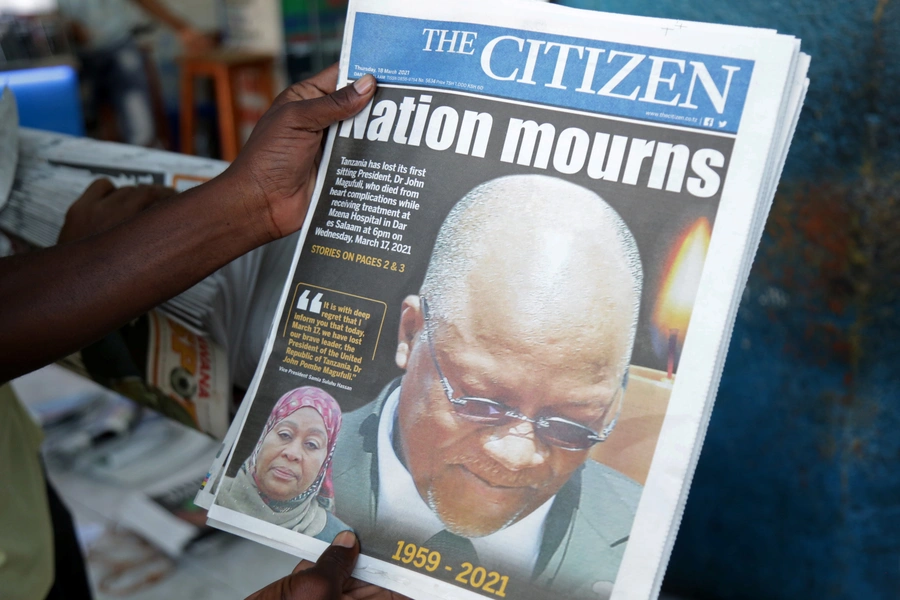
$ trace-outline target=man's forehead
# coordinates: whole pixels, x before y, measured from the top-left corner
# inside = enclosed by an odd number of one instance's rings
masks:
[[[561,312],[576,310],[591,312],[602,311],[606,313],[620,311],[630,320],[632,311],[631,300],[635,286],[627,257],[609,230],[601,229],[590,235],[573,233],[560,223],[535,230],[527,230],[499,239],[483,238],[477,243],[484,247],[477,254],[479,259],[463,265],[464,272],[457,274],[457,284],[465,288],[457,291],[471,307],[508,311],[514,309],[534,321],[551,318]],[[586,313],[582,319],[589,319],[591,315]],[[621,306],[611,306],[612,300]]]
[[[542,176],[513,176],[495,180],[478,188],[461,202],[462,209],[448,217],[435,250],[438,267],[429,270],[429,275],[440,273],[441,277],[427,278],[423,290],[438,307],[438,313],[447,316],[473,313],[487,324],[498,315],[519,317],[517,336],[553,329],[617,328],[620,321],[633,325],[640,286],[640,268],[635,268],[636,250],[626,225],[600,197],[586,189],[568,182]],[[604,335],[597,331],[585,331],[586,335]]]
[[[462,320],[460,324],[448,323],[441,327],[437,351],[455,383],[461,385],[467,393],[507,390],[513,395],[520,393],[523,387],[532,390],[555,388],[553,396],[561,402],[588,405],[608,398],[620,384],[623,354],[627,338],[620,336],[607,336],[604,343],[585,336],[574,336],[561,331],[556,335],[544,330],[536,334],[515,327],[515,319],[505,320],[508,315],[503,315],[493,321]]]
[[[560,281],[549,283],[502,277],[483,272],[472,274],[454,322],[459,336],[471,343],[477,342],[487,347],[508,346],[525,351],[540,351],[552,349],[556,352],[581,355],[582,360],[601,363],[610,360],[608,353],[620,356],[627,351],[635,304],[631,287],[614,287],[610,281],[596,281],[594,287],[583,287]]]

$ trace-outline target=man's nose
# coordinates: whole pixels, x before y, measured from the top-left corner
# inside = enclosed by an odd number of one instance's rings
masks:
[[[483,446],[488,455],[507,468],[513,471],[536,467],[543,464],[545,460],[545,451],[536,439],[532,423],[522,421],[514,427],[491,436]]]

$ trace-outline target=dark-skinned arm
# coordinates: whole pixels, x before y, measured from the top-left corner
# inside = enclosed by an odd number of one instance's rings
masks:
[[[259,123],[238,158],[223,174],[196,188],[164,200],[119,225],[88,238],[23,255],[0,259],[0,382],[7,381],[80,349],[194,284],[237,257],[258,246],[296,231],[302,225],[315,183],[324,129],[334,122],[352,116],[366,104],[374,93],[374,79],[367,77],[334,93],[337,69],[333,67],[283,92]]]

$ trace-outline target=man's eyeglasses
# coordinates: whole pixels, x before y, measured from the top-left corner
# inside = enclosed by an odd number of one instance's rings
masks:
[[[532,424],[537,438],[544,444],[574,451],[587,450],[597,443],[605,441],[614,428],[619,416],[618,412],[611,422],[599,433],[581,424],[559,417],[540,417],[533,419],[502,403],[491,399],[471,396],[454,397],[454,391],[448,379],[444,376],[438,361],[431,332],[431,319],[426,298],[421,296],[425,325],[425,332],[434,365],[444,391],[454,410],[458,416],[474,423],[495,426],[503,425],[517,420],[526,421]],[[624,384],[618,393],[624,393]],[[619,407],[621,410],[621,397]]]

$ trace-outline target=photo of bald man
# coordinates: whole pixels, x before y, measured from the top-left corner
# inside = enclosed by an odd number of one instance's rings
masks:
[[[507,597],[541,599],[548,588],[560,597],[597,598],[609,593],[624,551],[642,488],[636,481],[589,458],[589,450],[613,434],[626,388],[639,311],[643,274],[635,240],[624,221],[599,195],[579,185],[543,175],[511,175],[478,185],[457,202],[441,226],[421,289],[402,303],[395,362],[404,372],[367,405],[346,415],[333,460],[337,515],[357,529],[365,553],[387,560],[402,540],[442,553],[442,565],[470,563],[511,577]],[[446,574],[443,567],[433,574],[454,581],[458,568]]]

